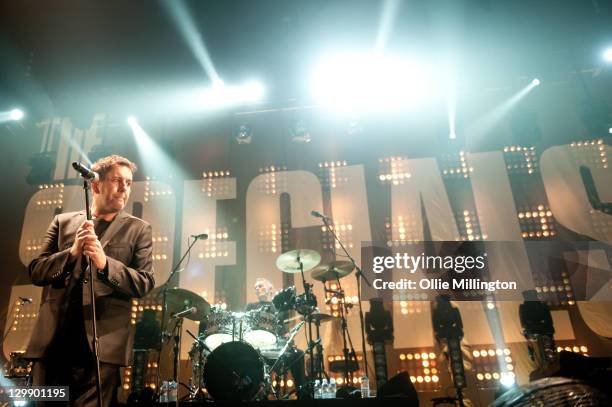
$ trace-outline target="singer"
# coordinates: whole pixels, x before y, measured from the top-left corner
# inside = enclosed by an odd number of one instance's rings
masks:
[[[24,357],[33,360],[33,384],[38,386],[69,385],[70,405],[85,406],[97,406],[96,372],[93,356],[89,275],[87,257],[91,258],[95,267],[94,273],[102,396],[104,406],[116,405],[117,388],[120,383],[119,367],[129,365],[134,334],[130,321],[131,298],[145,296],[155,286],[152,265],[152,230],[149,224],[123,211],[130,194],[135,164],[122,156],[112,155],[97,161],[92,167],[98,178],[92,181],[92,208],[93,221],[87,221],[85,211],[60,214],[55,217],[47,230],[41,254],[29,264],[28,269],[33,284],[43,287],[43,301],[36,326]]]

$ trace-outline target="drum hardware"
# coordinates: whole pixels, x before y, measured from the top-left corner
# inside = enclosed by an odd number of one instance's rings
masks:
[[[346,363],[346,359],[340,360],[336,360],[329,362],[329,371],[336,373],[343,373],[347,370],[352,373],[353,373],[359,370],[359,365],[357,360],[352,358]]]
[[[312,324],[311,314],[316,310],[316,298],[312,292],[312,284],[307,283],[304,272],[310,270],[315,267],[320,263],[321,257],[319,253],[312,250],[302,249],[298,249],[283,253],[277,258],[276,265],[281,271],[289,273],[300,273],[304,290],[304,294],[296,297],[296,310],[300,313],[305,316],[305,320],[308,324],[307,334],[308,342],[308,351],[311,375],[315,371],[315,367]]]
[[[222,344],[242,339],[242,334],[240,327],[236,327],[236,320],[233,314],[218,307],[212,307],[210,313],[200,322],[200,332],[203,336],[203,340],[207,347],[212,351]]]
[[[317,305],[317,301],[316,297],[310,290],[312,286],[310,288],[308,293],[301,294],[296,297],[295,306],[296,311],[300,314],[306,316],[312,313],[316,309]]]
[[[269,373],[275,370],[278,365],[278,364],[282,357],[289,347],[289,346],[301,328],[306,322],[307,321],[302,321],[294,327],[291,331],[288,340],[280,350],[278,358],[272,366],[268,371],[268,373]]]
[[[210,305],[201,297],[190,291],[177,288],[170,288],[170,283],[175,275],[181,271],[180,267],[182,263],[187,257],[195,244],[199,240],[204,240],[208,236],[202,235],[194,238],[183,255],[173,268],[167,280],[160,286],[146,296],[150,298],[157,298],[161,292],[162,300],[162,308],[161,331],[165,332],[168,326],[164,326],[167,313],[169,312],[169,304],[181,311],[191,307],[196,307],[196,312],[189,318],[198,321],[204,318],[210,310]],[[174,335],[175,342],[174,351],[174,381],[178,383],[179,373],[180,343],[181,336],[182,318],[179,318],[175,326],[175,332],[178,327],[178,335]],[[161,351],[158,356],[158,367],[161,360]],[[161,378],[158,377],[158,384],[157,388],[160,388]],[[160,339],[160,349],[164,339],[163,336]],[[178,407],[179,403],[177,396],[176,406]]]
[[[182,312],[194,308],[196,308],[190,312],[183,316],[186,318],[195,321],[201,321],[210,313],[211,307],[209,303],[200,296],[192,291],[175,287],[166,289],[166,303],[167,309],[174,310],[173,318],[177,312]],[[164,295],[164,290],[163,286],[160,286],[151,291],[146,297],[154,299]]]
[[[341,373],[344,373],[344,382],[348,387],[352,380],[352,373],[357,369],[353,370],[351,363],[353,359],[356,364],[355,352],[352,345],[348,331],[348,327],[346,315],[349,307],[345,299],[345,293],[341,285],[339,273],[332,273],[336,275],[336,280],[338,288],[337,290],[328,290],[326,287],[326,291],[335,291],[334,297],[338,299],[340,314],[342,338],[343,342],[343,353],[344,359],[342,362],[344,366]],[[328,280],[322,279],[324,286]],[[352,348],[349,351],[349,341]],[[322,274],[323,275],[330,275],[328,274]]]
[[[348,276],[356,267],[349,261],[333,261],[328,264],[320,265],[312,269],[311,273],[311,277],[316,280],[321,281],[331,281]]]
[[[362,349],[364,365],[364,371],[367,376],[368,374],[368,367],[365,336],[365,327],[361,294],[361,279],[363,279],[368,286],[372,286],[344,245],[337,235],[334,229],[330,224],[331,219],[325,216],[316,216],[320,217],[327,231],[333,236],[352,266],[356,270],[355,277],[356,277],[359,307],[360,326],[362,345]],[[337,274],[336,279],[338,281],[338,285],[340,288],[340,274],[346,273],[345,275],[351,274],[347,270],[347,264],[341,265],[339,261],[338,263],[334,264],[333,274]],[[346,319],[343,317],[343,328],[346,324]],[[332,246],[335,255],[335,245]],[[344,313],[344,307],[340,307]],[[348,333],[345,328],[343,335],[344,338],[344,332]],[[354,349],[352,351],[353,355],[355,354]],[[345,360],[347,359],[345,355]]]
[[[266,370],[266,375],[268,378],[271,377],[272,372],[276,371],[279,366],[283,364],[280,376],[285,376],[287,372],[291,369],[292,365],[298,361],[294,359],[290,364],[285,364],[283,356],[285,355],[294,339],[301,327],[305,325],[306,321],[302,321],[292,328],[287,339],[285,343],[276,356],[276,360],[274,362],[271,367]],[[276,392],[271,383],[268,383],[269,388],[276,398],[278,399]]]
[[[245,341],[250,344],[256,349],[260,349],[272,346],[276,343],[277,339],[276,335],[277,321],[276,315],[267,308],[263,307],[255,310],[248,311],[245,316],[247,328],[243,336]]]
[[[313,250],[305,249],[298,249],[283,253],[277,258],[276,263],[277,268],[283,272],[292,274],[297,273],[302,273],[310,270],[318,265],[321,261],[321,257],[319,253]]]
[[[227,401],[251,401],[262,399],[268,386],[263,361],[259,353],[249,343],[238,341],[232,341],[221,345],[208,355],[204,369],[204,383],[207,390],[214,400]]]
[[[286,312],[295,309],[296,293],[295,286],[291,286],[278,291],[274,296],[271,301],[278,313]]]
[[[197,337],[187,329],[186,332],[195,340],[189,353],[189,356],[192,363],[192,376],[189,382],[189,394],[187,399],[190,401],[201,401],[205,399],[206,393],[203,386],[203,379],[205,360],[207,355],[211,353],[204,340]]]

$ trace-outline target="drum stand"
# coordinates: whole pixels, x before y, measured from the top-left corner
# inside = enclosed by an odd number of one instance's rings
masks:
[[[325,373],[324,362],[323,347],[320,335],[320,326],[321,322],[318,320],[315,321],[316,333],[317,338],[316,341],[316,351],[317,349],[316,356],[315,371],[313,375],[316,380],[322,380],[324,375],[328,379],[329,379],[328,375]]]
[[[313,322],[312,315],[316,307],[316,299],[312,293],[312,284],[307,283],[305,277],[303,264],[298,253],[297,261],[299,265],[304,291],[304,303],[302,304],[302,312],[300,312],[296,299],[296,304],[298,311],[305,316],[305,320],[308,324],[307,334],[308,338],[308,347],[307,352],[309,356],[310,374],[309,380],[307,380],[308,386],[312,386],[315,375],[315,367],[314,350],[315,344],[313,340],[312,323]]]
[[[360,329],[362,344],[362,348],[364,367],[364,374],[368,376],[368,365],[366,349],[365,330],[364,318],[362,306],[361,279],[365,281],[368,286],[372,286],[362,271],[339,238],[334,230],[329,223],[329,218],[321,217],[322,220],[326,228],[338,243],[345,255],[354,266],[356,270],[357,287],[359,304]],[[343,328],[346,323],[346,321],[343,316]],[[338,280],[338,284],[340,284],[339,279]],[[353,348],[353,355],[355,354]],[[344,367],[347,368],[348,364]]]
[[[340,305],[340,314],[343,345],[344,367],[344,381],[347,388],[352,382],[352,372],[349,366],[353,365],[350,362],[351,358],[355,358],[355,363],[356,361],[355,352],[351,342],[351,349],[348,348],[349,344],[348,341],[350,340],[346,316],[348,305],[347,306],[345,295],[339,278],[337,278],[338,289],[334,295],[338,298]],[[325,281],[322,282],[325,286]]]
[[[193,242],[191,242],[187,249],[171,272],[162,289],[163,296],[162,297],[162,307],[161,328],[162,334],[160,340],[160,350],[157,363],[159,369],[161,356],[161,350],[163,347],[164,337],[172,337],[172,334],[168,335],[165,330],[164,323],[168,310],[167,295],[170,282],[178,271],[180,266],[184,260],[189,254],[192,248],[199,239],[198,238],[194,238]],[[182,318],[179,318],[175,327],[175,331],[178,326],[178,335],[174,335],[175,344],[174,347],[174,380],[179,386],[179,375],[180,341],[182,334]],[[161,383],[158,383],[158,388],[161,388]],[[176,406],[178,407],[178,398],[177,396]],[[158,369],[158,381],[159,379],[159,371]]]
[[[203,401],[206,397],[202,385],[203,381],[204,355],[205,350],[209,353],[212,351],[206,346],[205,342],[197,337],[187,329],[186,331],[194,340],[197,345],[198,354],[197,355],[197,360],[192,361],[192,363],[198,363],[198,375],[191,375],[195,377],[196,383],[190,383],[189,390],[190,392],[187,398],[188,401]]]

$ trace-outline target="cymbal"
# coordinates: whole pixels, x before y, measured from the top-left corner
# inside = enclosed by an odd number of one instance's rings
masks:
[[[276,263],[277,268],[286,273],[300,273],[300,264],[298,261],[298,257],[303,266],[303,271],[307,271],[317,266],[321,262],[321,257],[319,253],[313,250],[305,249],[298,249],[283,253],[277,258]]]
[[[335,317],[332,317],[331,315],[323,313],[313,313],[312,316],[312,320],[315,322],[321,323],[322,322],[326,322],[331,320]]]
[[[196,321],[200,321],[206,317],[210,311],[210,304],[199,295],[189,290],[188,290],[175,287],[167,289],[166,298],[168,309],[172,313],[179,312],[192,307],[196,307],[196,312],[184,317]],[[163,299],[163,286],[159,286],[151,291],[146,297]]]
[[[320,281],[330,281],[345,277],[353,271],[354,266],[351,262],[347,261],[334,261],[327,264],[320,265],[313,269],[311,275],[313,279]]]

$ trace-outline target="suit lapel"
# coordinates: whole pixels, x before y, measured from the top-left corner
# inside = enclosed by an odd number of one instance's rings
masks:
[[[100,240],[103,250],[114,235],[119,229],[122,224],[128,219],[128,215],[123,211],[122,211],[117,214],[115,218],[108,227],[101,240]]]

